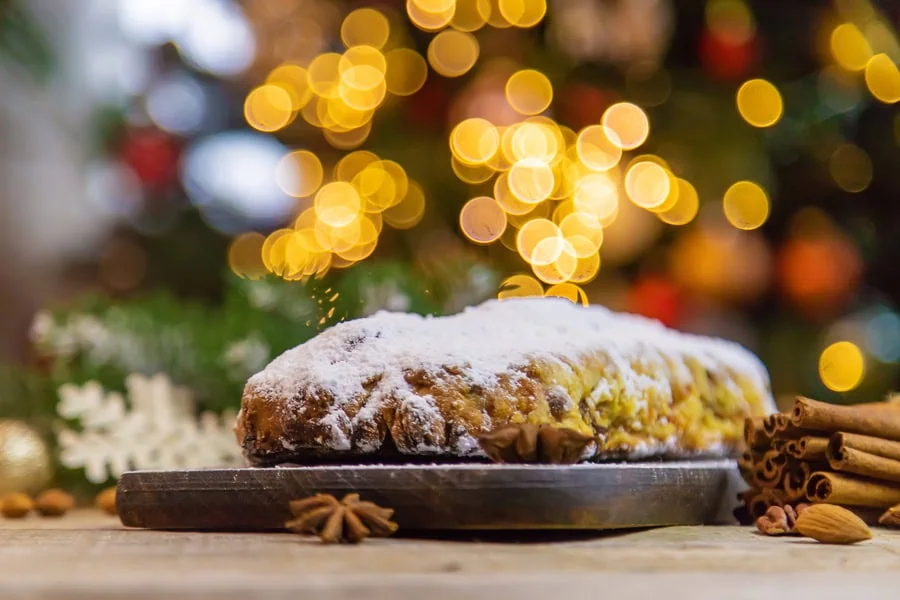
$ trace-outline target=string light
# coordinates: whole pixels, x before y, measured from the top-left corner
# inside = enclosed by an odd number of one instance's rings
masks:
[[[603,113],[602,124],[607,130],[615,133],[614,137],[609,140],[624,150],[631,150],[637,148],[645,142],[649,134],[649,121],[647,115],[641,108],[634,104],[626,102],[621,102],[611,106]]]
[[[541,297],[544,293],[543,285],[536,279],[530,275],[522,274],[517,274],[507,278],[501,283],[499,291],[497,295],[499,299],[505,299],[519,297]]]
[[[783,102],[780,94],[774,85],[763,79],[754,79],[744,83],[738,90],[736,98],[738,110],[743,119],[751,125],[760,128],[772,126],[780,120],[783,110]]]
[[[872,96],[883,103],[892,104],[900,101],[900,70],[890,57],[882,53],[872,57],[865,66],[865,82]]]
[[[505,96],[510,105],[521,114],[530,115],[536,115],[547,109],[552,101],[553,95],[553,88],[548,78],[541,72],[531,69],[517,71],[508,78],[505,88]]]
[[[699,211],[699,198],[696,190],[690,182],[677,178],[678,192],[675,204],[664,211],[656,213],[659,219],[668,224],[678,226],[685,225],[691,222],[696,216]]]
[[[730,186],[723,197],[723,207],[726,218],[734,227],[744,230],[753,230],[763,225],[769,216],[769,202],[767,194],[758,184],[748,181],[739,181]]]
[[[461,210],[459,219],[461,230],[468,239],[479,244],[488,244],[500,238],[507,226],[506,214],[494,198],[482,196],[469,200]]]
[[[449,29],[437,34],[429,44],[427,52],[428,62],[436,72],[446,77],[458,77],[469,71],[474,65],[479,55],[479,45],[477,39],[469,33]]]
[[[832,32],[830,38],[830,48],[835,61],[843,68],[850,71],[860,71],[864,69],[872,56],[872,50],[864,35],[854,23],[844,23],[837,26]]]
[[[826,387],[837,392],[847,392],[857,387],[863,378],[865,371],[865,361],[861,351],[854,343],[847,341],[839,341],[828,346],[821,354],[819,360],[819,375]]]

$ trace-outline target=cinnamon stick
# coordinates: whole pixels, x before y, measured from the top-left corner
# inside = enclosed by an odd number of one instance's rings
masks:
[[[833,435],[831,441],[836,447],[843,448],[851,448],[875,455],[893,459],[900,460],[900,442],[888,440],[877,437],[848,433],[840,432]]]
[[[805,460],[812,461],[825,460],[826,456],[826,449],[829,443],[829,439],[824,437],[810,436],[805,436],[797,440],[794,440],[785,447],[785,452],[787,455],[800,460]]]
[[[805,485],[811,471],[809,463],[801,461],[793,460],[788,463],[782,483],[782,488],[785,493],[785,499],[789,502],[793,502],[805,498]]]
[[[787,462],[787,456],[775,450],[770,450],[763,455],[763,459],[757,463],[753,470],[754,478],[754,483],[761,488],[767,488],[776,487],[781,480],[783,470]]]
[[[850,475],[821,471],[811,474],[806,484],[806,498],[812,502],[824,502],[834,504],[886,508],[900,503],[900,485],[857,478]]]
[[[766,435],[770,438],[774,436],[776,429],[776,423],[775,421],[777,414],[770,414],[763,419],[762,424],[763,429]]]
[[[747,447],[751,449],[760,450],[768,449],[771,439],[763,429],[763,423],[764,417],[749,417],[745,419],[744,430],[744,436]]]
[[[738,468],[743,479],[749,483],[752,482],[755,463],[752,453],[749,450],[744,452],[738,460]]]
[[[830,467],[836,471],[847,472],[879,480],[887,481],[900,482],[900,461],[875,455],[859,450],[829,443],[827,450],[827,457]]]
[[[876,436],[894,440],[900,440],[900,411],[895,408],[884,408],[894,403],[872,403],[854,406],[843,406],[829,404],[798,396],[792,414],[792,424],[799,428],[829,432],[845,432]]]

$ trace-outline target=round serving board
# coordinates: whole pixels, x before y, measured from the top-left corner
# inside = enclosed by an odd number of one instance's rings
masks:
[[[166,471],[137,471],[124,474],[117,487],[117,510],[124,525],[138,528],[208,530],[277,530],[290,518],[288,502],[321,492],[338,496],[355,491],[364,499],[395,510],[394,517],[402,530],[607,529],[714,523],[728,520],[741,482],[733,460],[703,461],[557,465],[462,464],[325,466]]]

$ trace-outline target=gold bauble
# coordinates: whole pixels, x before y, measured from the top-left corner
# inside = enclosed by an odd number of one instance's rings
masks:
[[[12,492],[36,493],[48,484],[52,476],[50,453],[44,440],[34,429],[22,421],[12,420],[0,420],[0,495]]]

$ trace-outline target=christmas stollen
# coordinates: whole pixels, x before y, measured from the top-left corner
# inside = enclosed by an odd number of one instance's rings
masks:
[[[247,382],[234,431],[250,464],[409,460],[419,456],[429,460],[483,456],[476,436],[506,423],[554,424],[599,437],[583,458],[638,458],[654,456],[731,456],[741,448],[744,418],[774,412],[767,371],[756,356],[733,342],[675,332],[652,320],[595,306],[581,307],[561,298],[493,300],[448,317],[432,317],[388,312],[336,325],[303,344],[282,354]]]

